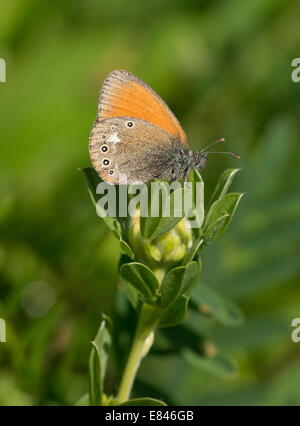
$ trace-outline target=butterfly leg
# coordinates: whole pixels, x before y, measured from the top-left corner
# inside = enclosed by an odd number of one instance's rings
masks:
[[[187,167],[184,171],[182,175],[182,178],[184,182],[187,182],[188,178],[189,168]]]
[[[171,182],[175,182],[177,180],[177,176],[175,171],[173,168],[170,175],[170,180]]]

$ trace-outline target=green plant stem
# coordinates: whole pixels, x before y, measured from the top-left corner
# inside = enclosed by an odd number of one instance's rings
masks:
[[[130,395],[137,371],[140,365],[142,359],[148,352],[152,344],[151,335],[155,328],[158,321],[157,309],[154,308],[148,305],[143,305],[141,311],[139,321],[131,349],[121,382],[117,398],[118,402],[122,403],[129,399]]]
[[[135,338],[126,366],[122,379],[119,390],[118,396],[117,398],[120,403],[127,401],[129,399],[134,380],[141,361],[144,344],[144,340],[140,338]]]

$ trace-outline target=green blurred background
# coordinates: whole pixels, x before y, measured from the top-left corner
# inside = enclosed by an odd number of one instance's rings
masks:
[[[89,165],[88,136],[95,117],[100,86],[107,73],[118,68],[127,69],[145,80],[166,100],[181,122],[194,148],[200,148],[217,137],[226,137],[228,148],[241,154],[241,160],[213,156],[203,172],[206,194],[210,194],[221,172],[227,167],[243,167],[233,189],[246,193],[231,228],[214,246],[206,248],[203,257],[203,281],[234,301],[243,311],[245,319],[240,327],[226,327],[198,316],[195,328],[234,356],[238,364],[238,374],[231,377],[202,371],[177,356],[149,355],[142,366],[135,389],[136,395],[162,397],[175,404],[300,404],[300,345],[291,341],[291,319],[300,316],[299,276],[300,272],[300,228],[299,149],[300,85],[291,81],[291,59],[300,56],[299,2],[271,0],[238,1],[155,0],[146,3],[141,1],[57,0],[0,0],[0,56],[7,62],[7,83],[0,83],[0,131],[1,137],[0,198],[0,316],[7,321],[7,343],[0,343],[0,404],[73,404],[87,389],[87,365],[90,341],[98,330],[100,310],[110,314],[114,306],[119,252],[118,244],[94,212],[81,174],[76,168]],[[120,372],[116,366],[111,369],[109,388],[114,393]]]

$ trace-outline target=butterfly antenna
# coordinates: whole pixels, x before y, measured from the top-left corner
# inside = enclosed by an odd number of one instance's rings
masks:
[[[213,145],[214,145],[221,142],[225,142],[225,138],[220,138],[212,142],[202,149],[200,152],[205,152],[206,150],[207,149]]]
[[[209,152],[205,151],[205,154],[227,154],[232,155],[237,158],[240,159],[240,155],[237,154],[233,152]]]

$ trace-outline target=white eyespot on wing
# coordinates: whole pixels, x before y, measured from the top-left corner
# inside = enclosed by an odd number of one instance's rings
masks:
[[[107,140],[107,142],[117,143],[122,141],[120,139],[118,136],[118,133],[116,132],[109,134],[106,140]]]

